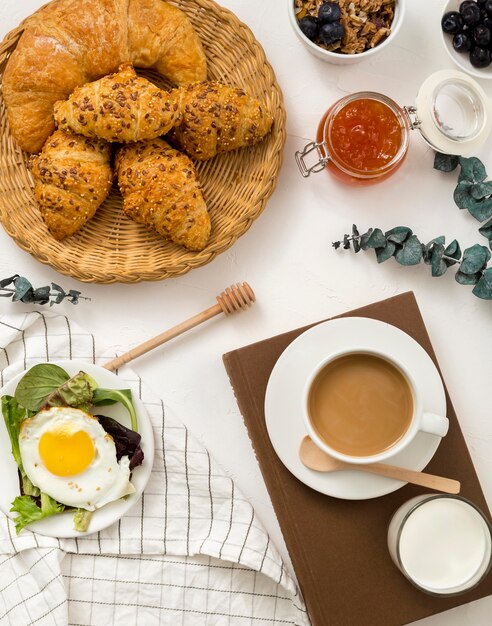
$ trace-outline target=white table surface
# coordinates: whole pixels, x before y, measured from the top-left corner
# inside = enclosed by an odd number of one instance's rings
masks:
[[[102,341],[119,353],[213,304],[215,296],[232,282],[248,280],[258,296],[258,304],[248,312],[226,320],[217,319],[135,362],[134,367],[148,384],[165,398],[168,412],[180,418],[197,435],[232,476],[256,510],[287,561],[288,555],[254,454],[220,357],[229,350],[408,290],[414,290],[420,306],[489,505],[492,505],[492,420],[489,395],[492,364],[492,303],[473,297],[470,288],[456,285],[452,271],[440,279],[431,278],[428,266],[399,267],[392,259],[379,267],[371,253],[334,252],[330,242],[348,232],[353,222],[362,227],[408,225],[425,241],[444,233],[450,242],[456,236],[463,248],[477,242],[486,243],[477,231],[479,224],[466,212],[458,210],[452,199],[457,173],[443,175],[432,169],[433,153],[415,132],[406,163],[391,179],[371,188],[355,189],[336,183],[324,172],[305,180],[298,174],[293,152],[314,137],[318,120],[329,105],[344,94],[363,89],[380,90],[402,104],[413,104],[420,83],[434,70],[455,67],[442,47],[439,22],[444,0],[409,0],[407,14],[397,40],[387,50],[365,62],[345,67],[327,64],[310,55],[294,36],[287,15],[287,0],[221,0],[222,4],[236,13],[252,30],[264,48],[284,93],[287,112],[287,138],[284,163],[276,190],[262,216],[234,246],[211,263],[178,279],[132,285],[89,285],[61,275],[24,253],[0,228],[0,279],[15,273],[27,276],[36,287],[54,281],[66,288],[77,288],[92,299],[73,306],[66,302],[55,308],[90,330]],[[418,622],[422,626],[489,626],[492,607],[491,597]],[[43,0],[2,0],[0,6],[0,38],[22,19],[43,4]],[[0,313],[29,310],[29,306],[0,299]],[[478,154],[492,173],[491,139]],[[492,81],[480,81],[491,97]]]

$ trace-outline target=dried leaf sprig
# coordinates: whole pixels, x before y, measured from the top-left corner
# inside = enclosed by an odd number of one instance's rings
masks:
[[[90,298],[81,297],[81,291],[71,290],[67,292],[61,287],[55,283],[51,283],[51,286],[46,286],[35,289],[27,278],[17,275],[15,275],[0,281],[0,297],[10,297],[14,301],[43,305],[49,302],[50,306],[61,303],[65,299],[74,304],[78,304],[80,299],[84,299],[89,300]]]
[[[445,236],[437,237],[426,244],[421,243],[411,229],[405,226],[399,226],[384,232],[378,228],[371,228],[361,236],[355,224],[350,235],[346,234],[341,241],[332,242],[334,248],[352,249],[355,253],[371,249],[375,251],[378,263],[382,263],[392,257],[400,264],[407,266],[416,265],[422,262],[431,266],[432,276],[437,277],[443,275],[450,266],[458,265],[455,278],[458,283],[464,285],[474,285],[473,294],[482,299],[492,300],[492,267],[487,267],[491,256],[490,249],[477,243],[462,252],[458,241],[454,240],[446,246]]]
[[[478,230],[487,239],[492,250],[492,181],[486,181],[487,175],[486,169],[482,162],[476,157],[467,158],[444,154],[436,153],[433,167],[439,171],[448,172],[454,171],[459,164],[460,170],[457,187],[454,192],[454,200],[459,209],[466,209],[478,222],[486,222]]]

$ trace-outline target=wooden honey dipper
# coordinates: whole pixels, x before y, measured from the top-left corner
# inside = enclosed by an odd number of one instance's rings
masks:
[[[252,289],[248,283],[236,283],[219,294],[216,299],[218,303],[211,307],[202,311],[194,316],[133,348],[125,353],[107,362],[103,367],[111,371],[115,370],[127,363],[191,329],[208,320],[222,313],[226,316],[240,311],[246,309],[256,301],[255,295]]]

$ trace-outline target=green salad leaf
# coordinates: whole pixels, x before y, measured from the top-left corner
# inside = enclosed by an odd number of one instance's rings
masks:
[[[39,364],[34,366],[22,377],[17,386],[15,393],[15,398],[20,405],[32,411],[38,411],[44,403],[47,397],[63,384],[71,378],[60,366],[52,364]]]
[[[84,372],[80,372],[52,391],[48,396],[42,406],[68,406],[88,411],[92,405],[93,392],[97,388],[97,384],[94,379]]]
[[[79,508],[76,511],[74,515],[74,529],[80,532],[87,532],[88,527],[93,513],[94,512]]]
[[[25,408],[21,407],[15,398],[5,394],[1,399],[1,404],[2,412],[11,443],[12,453],[19,468],[22,472],[23,468],[19,445],[20,424],[26,418],[26,412]]]
[[[12,508],[9,510],[16,513],[15,523],[17,535],[27,525],[31,523],[42,519],[46,517],[60,513],[65,510],[65,505],[59,503],[45,493],[41,493],[41,506],[38,506],[36,502],[32,497],[27,495],[19,496],[14,499]]]
[[[136,412],[132,400],[131,390],[128,389],[124,390],[120,390],[97,388],[94,392],[92,400],[92,404],[95,406],[102,406],[111,405],[120,402],[127,408],[131,419],[131,429],[138,432],[138,422]]]

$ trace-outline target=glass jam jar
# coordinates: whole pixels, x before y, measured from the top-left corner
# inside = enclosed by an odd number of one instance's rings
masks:
[[[356,185],[365,185],[377,183],[391,176],[403,163],[408,150],[411,130],[418,129],[426,142],[436,151],[465,156],[473,153],[484,143],[490,133],[492,122],[491,104],[482,88],[469,75],[453,70],[444,70],[429,76],[419,90],[415,106],[401,106],[383,94],[372,92],[358,92],[344,97],[333,104],[323,116],[318,127],[316,142],[311,142],[295,155],[301,174],[305,177],[325,169],[343,182]]]

